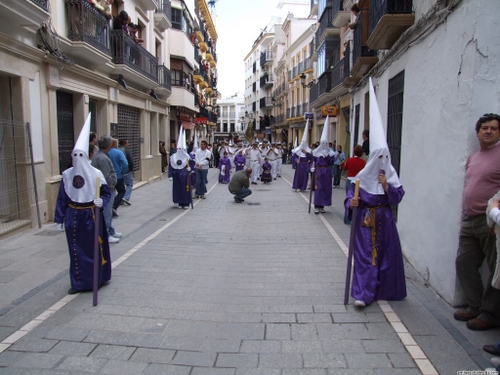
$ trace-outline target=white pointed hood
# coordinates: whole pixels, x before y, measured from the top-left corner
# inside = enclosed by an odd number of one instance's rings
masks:
[[[181,169],[185,168],[190,158],[189,154],[187,152],[185,133],[183,126],[181,126],[177,143],[177,151],[175,154],[171,155],[170,160],[172,168],[177,169]]]
[[[370,120],[370,155],[365,167],[356,175],[356,179],[360,178],[360,187],[369,193],[379,195],[385,194],[382,186],[378,181],[378,175],[384,170],[388,183],[397,188],[402,185],[392,164],[381,116],[380,111],[373,87],[371,77],[369,80],[369,98],[370,106],[369,110]]]
[[[66,193],[72,201],[79,203],[88,203],[93,201],[96,197],[96,180],[99,175],[101,185],[107,183],[101,171],[92,166],[88,157],[91,115],[90,112],[82,129],[72,152],[72,167],[63,172],[63,176],[64,188]]]
[[[317,148],[312,151],[312,154],[316,157],[322,157],[333,156],[334,154],[333,150],[329,147],[328,136],[329,134],[330,120],[328,115],[325,121],[322,133],[320,140],[320,144]]]
[[[309,119],[307,119],[302,139],[301,144],[293,150],[293,153],[298,155],[299,157],[303,157],[307,156],[302,151],[304,148],[309,154],[311,151],[308,144],[308,137]]]

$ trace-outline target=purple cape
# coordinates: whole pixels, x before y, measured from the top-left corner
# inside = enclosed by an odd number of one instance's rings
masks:
[[[219,174],[219,182],[222,183],[226,184],[230,182],[230,178],[231,164],[230,159],[226,157],[222,157],[219,161],[219,163],[218,167],[221,172]],[[221,174],[222,170],[222,166],[226,166],[225,170],[224,175]]]
[[[61,180],[56,206],[54,222],[59,223],[64,223],[70,258],[70,276],[71,288],[78,291],[93,290],[94,244],[95,223],[92,206],[94,202],[82,203],[77,203],[72,201],[66,193],[64,189],[64,182]],[[99,259],[99,277],[98,284],[99,286],[111,279],[111,261],[106,224],[103,215],[101,215],[99,231],[99,235],[102,241],[101,249],[102,249],[101,255],[102,259]],[[110,202],[110,193],[107,185],[101,185],[100,196],[103,201],[103,207],[106,207]],[[69,205],[78,206],[80,208],[74,208]],[[103,266],[102,261],[103,258],[106,262]]]
[[[234,157],[234,162],[236,167],[235,172],[245,169],[246,159],[244,155],[239,155],[239,154]]]
[[[172,178],[173,186],[172,185],[173,202],[174,204],[188,205],[191,203],[191,199],[187,177],[188,177],[188,173],[186,168],[178,169],[171,168],[171,164],[169,164],[168,176]]]
[[[314,206],[331,206],[332,190],[332,179],[331,170],[330,166],[334,163],[334,156],[328,156],[326,157],[313,157],[313,159],[316,163],[315,164],[314,190],[315,188],[314,197]]]
[[[264,162],[262,165],[263,173],[262,171],[261,180],[263,182],[271,182],[272,180],[271,172],[272,166],[269,162]]]
[[[302,157],[298,158],[293,180],[292,189],[296,190],[306,190],[308,181],[309,169],[309,162],[311,158],[310,154],[306,157]]]
[[[354,259],[354,266],[351,296],[368,304],[378,300],[400,300],[406,298],[406,289],[404,267],[401,246],[394,218],[392,212],[391,205],[397,205],[402,199],[404,192],[402,186],[395,188],[389,184],[388,192],[383,195],[373,195],[360,188],[360,204],[357,210],[356,222],[352,222],[355,232],[353,253]],[[370,207],[375,209],[375,218],[371,218],[375,223],[375,230],[361,225],[366,215],[370,213]],[[355,184],[352,184],[345,201],[345,208],[350,210],[350,200],[354,195]],[[372,265],[372,239],[374,235],[376,239],[375,243],[377,251],[376,266]]]

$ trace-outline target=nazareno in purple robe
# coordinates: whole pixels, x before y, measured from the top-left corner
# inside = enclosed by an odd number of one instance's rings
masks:
[[[234,157],[235,169],[236,172],[244,169],[246,164],[246,159],[244,155],[240,155],[238,154]]]
[[[315,161],[314,186],[315,190],[314,193],[314,206],[331,206],[332,204],[331,200],[332,196],[332,178],[330,166],[334,163],[334,156],[327,156],[325,157],[313,157],[313,161]]]
[[[267,182],[268,183],[272,182],[272,178],[271,173],[272,165],[268,162],[264,162],[262,165],[262,169],[263,171],[261,177],[261,181],[265,183]]]
[[[355,228],[353,253],[354,265],[351,295],[354,299],[363,301],[367,305],[378,300],[400,300],[406,297],[406,286],[402,251],[398,233],[390,205],[397,205],[402,199],[404,191],[402,186],[395,188],[389,184],[387,192],[383,195],[373,195],[360,188],[360,204],[357,210],[356,221],[351,224]],[[374,228],[366,227],[361,225],[366,215],[370,213],[370,207],[375,213]],[[351,217],[350,200],[354,195],[355,184],[352,184],[345,201],[345,208],[349,210],[349,215]],[[373,259],[372,238],[376,237],[376,246],[377,254]]]
[[[230,180],[231,162],[229,158],[225,157],[223,157],[219,160],[219,164],[218,167],[220,171],[219,176],[219,182],[222,183],[227,184],[231,181]],[[222,167],[225,166],[225,171],[223,176],[222,174]]]
[[[70,259],[70,269],[69,269],[71,288],[78,291],[93,290],[94,245],[95,227],[93,202],[83,203],[73,202],[66,193],[64,189],[64,181],[62,179],[57,199],[54,220],[54,222],[64,223],[65,231],[68,244]],[[112,271],[111,262],[106,224],[103,215],[101,215],[99,230],[99,236],[102,241],[101,248],[101,259],[99,260],[98,283],[98,287],[110,280]],[[100,190],[100,196],[103,201],[103,208],[110,204],[110,193],[107,185],[102,184]]]
[[[301,157],[297,159],[297,165],[295,170],[293,182],[292,187],[293,190],[306,190],[307,188],[308,179],[310,162],[311,158],[311,154],[307,154],[309,155],[305,157]]]
[[[191,202],[191,196],[189,188],[188,179],[188,173],[186,168],[178,169],[172,168],[171,163],[169,163],[168,176],[172,178],[172,188],[173,202],[182,206],[189,206]]]

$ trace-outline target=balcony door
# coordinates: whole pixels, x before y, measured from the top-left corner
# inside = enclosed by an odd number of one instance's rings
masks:
[[[65,170],[72,165],[72,160],[71,155],[75,142],[73,116],[73,94],[61,91],[57,91],[56,95],[57,101],[57,119],[58,137],[59,171],[60,175]]]

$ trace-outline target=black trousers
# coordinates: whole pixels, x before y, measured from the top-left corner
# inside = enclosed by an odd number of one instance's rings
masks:
[[[116,209],[118,208],[125,194],[126,189],[125,184],[123,178],[119,179],[118,178],[115,188],[117,192],[117,194],[114,200],[113,204],[113,208]]]

